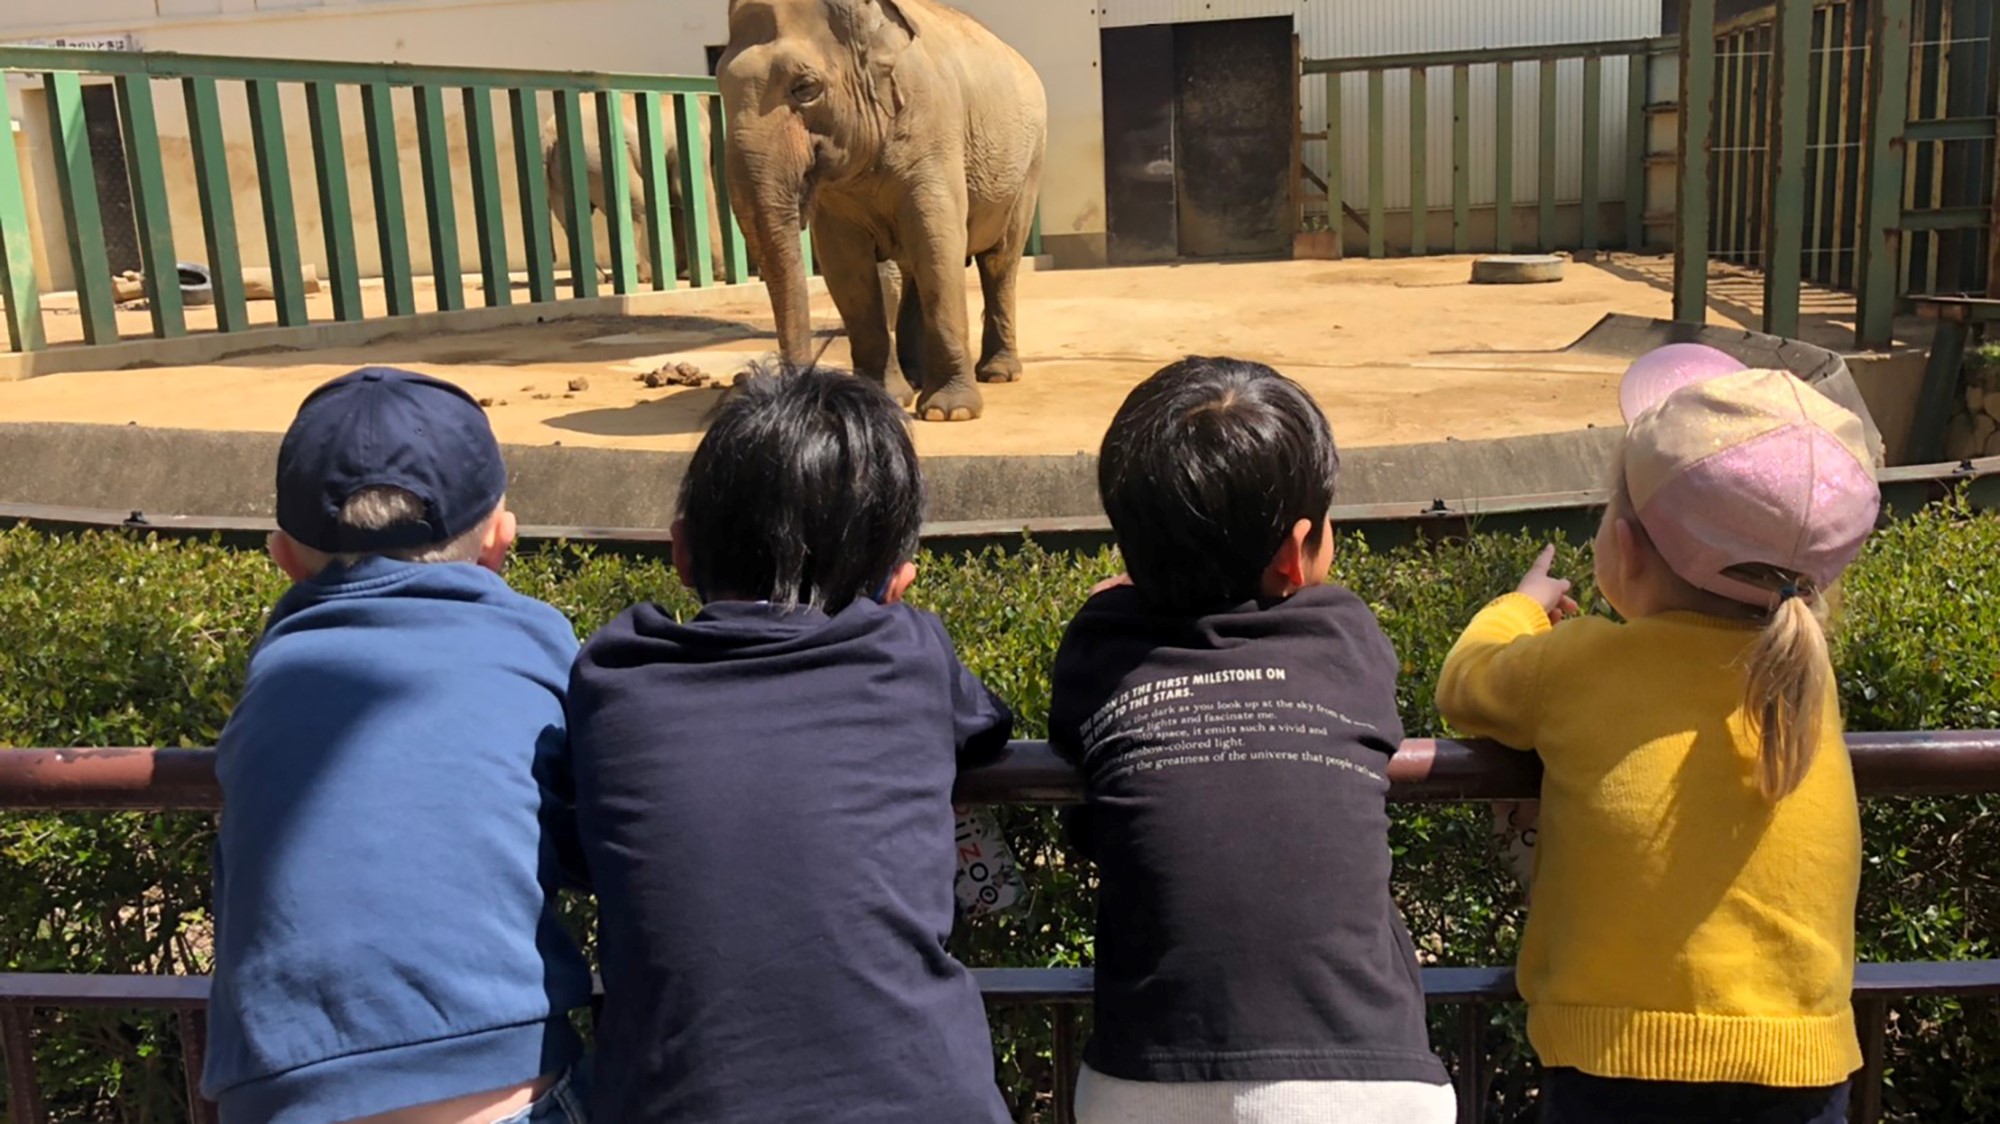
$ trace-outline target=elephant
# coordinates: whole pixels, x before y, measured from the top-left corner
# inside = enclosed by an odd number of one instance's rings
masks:
[[[809,299],[798,231],[809,227],[822,274],[851,342],[855,372],[878,382],[925,420],[968,420],[983,413],[980,382],[1010,382],[1021,375],[1015,316],[1017,274],[1034,219],[1047,134],[1046,95],[1038,75],[1020,55],[968,15],[930,0],[730,0],[728,41],[716,70],[730,137],[724,163],[730,201],[767,286],[784,360],[800,364],[812,359]],[[984,297],[983,338],[976,360],[970,351],[964,270],[976,261]],[[877,263],[893,264],[902,279],[892,350],[887,271]]]
[[[639,279],[646,284],[652,283],[650,255],[644,250],[647,228],[639,126],[633,101],[622,97],[628,190]],[[677,163],[680,134],[670,109],[663,114],[663,143],[674,224],[672,238],[678,271],[682,277],[692,277],[692,261],[685,229],[685,182]],[[542,126],[543,161],[549,201],[560,245],[569,223],[571,203],[569,183],[558,144],[556,118],[552,115]],[[606,213],[596,98],[584,98],[581,107],[588,194],[593,213]],[[713,277],[724,281],[723,235],[713,173],[709,173],[706,200]],[[599,247],[595,255],[600,268],[608,265],[607,245]],[[712,133],[705,113],[700,117],[702,137],[707,141]]]

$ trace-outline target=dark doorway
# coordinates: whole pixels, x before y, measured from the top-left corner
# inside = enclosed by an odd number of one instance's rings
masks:
[[[137,227],[114,87],[106,82],[83,87],[84,116],[93,172],[101,213],[103,235],[110,267],[114,274],[141,269]]]
[[[1170,24],[1104,29],[1101,34],[1103,68],[1108,260],[1113,264],[1136,264],[1173,260],[1180,252],[1177,217],[1174,120],[1175,92],[1174,29]]]
[[[1290,252],[1296,82],[1291,18],[1278,17],[1105,29],[1102,33],[1108,257],[1116,265],[1173,259],[1280,256]]]

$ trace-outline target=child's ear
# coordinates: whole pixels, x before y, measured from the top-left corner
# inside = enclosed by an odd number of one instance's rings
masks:
[[[306,581],[315,575],[316,571],[302,556],[299,544],[283,530],[271,532],[267,539],[267,552],[278,569],[294,582]]]
[[[1628,588],[1643,578],[1651,560],[1652,549],[1642,530],[1630,519],[1621,517],[1616,520],[1614,532],[1618,556],[1618,576]]]
[[[1315,529],[1314,521],[1302,519],[1297,521],[1279,547],[1263,576],[1262,591],[1266,596],[1277,597],[1288,596],[1306,585],[1308,557],[1307,541]]]
[[[685,520],[677,518],[670,525],[671,550],[673,566],[679,579],[684,587],[700,596],[700,592],[693,581],[691,551],[688,541]]]
[[[900,602],[908,589],[917,578],[917,568],[914,562],[904,562],[894,572],[888,584],[883,604],[894,604]]]
[[[478,560],[479,565],[496,573],[503,571],[507,557],[518,538],[518,521],[516,515],[506,508],[503,500],[495,515],[489,522]]]

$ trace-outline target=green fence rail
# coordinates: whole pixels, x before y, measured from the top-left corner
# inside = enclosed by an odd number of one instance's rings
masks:
[[[190,310],[183,306],[169,193],[169,170],[198,197],[202,254],[180,242],[181,257],[204,262],[212,278],[213,327],[226,333],[251,327],[235,208],[258,206],[277,326],[302,326],[315,318],[306,301],[307,261],[323,262],[332,307],[317,318],[340,321],[465,308],[471,298],[490,306],[561,299],[543,154],[544,123],[553,117],[556,166],[568,191],[569,297],[600,294],[585,176],[588,142],[603,152],[610,288],[617,295],[674,288],[680,271],[694,287],[749,279],[749,263],[720,179],[724,137],[714,79],[0,47],[0,72],[38,77],[53,161],[53,182],[34,185],[59,204],[62,246],[50,238],[49,254],[66,252],[85,344],[115,343],[121,336],[100,184],[86,121],[85,86],[109,80],[114,92],[152,338],[170,339],[189,331]],[[11,142],[0,145],[0,296],[12,351],[46,347],[40,284],[33,267],[27,176]],[[376,309],[365,300],[350,166],[365,170],[382,296]],[[477,297],[468,298],[457,210],[469,194],[474,220]],[[177,97],[187,125],[185,147],[163,145],[158,99]],[[413,119],[420,215],[406,215],[404,125]],[[615,125],[629,116],[639,122],[641,192],[628,192],[625,132]],[[320,245],[301,244],[300,186],[316,197]],[[310,139],[311,169],[293,169],[286,140],[303,124]],[[518,216],[505,214],[502,176],[512,173]],[[241,106],[248,125],[226,130],[224,105]],[[430,278],[430,308],[418,304],[418,271]],[[599,126],[588,139],[580,125],[588,102]],[[687,263],[676,261],[676,231],[685,233]],[[662,142],[669,120],[679,141],[670,153]],[[719,261],[711,261],[711,239],[724,247]],[[503,172],[503,138],[514,154]]]
[[[1304,77],[1322,76],[1327,122],[1326,210],[1330,226],[1340,232],[1349,220],[1365,228],[1369,257],[1381,258],[1393,250],[1414,255],[1516,249],[1517,204],[1535,213],[1534,232],[1528,242],[1542,250],[1598,248],[1608,243],[1634,249],[1645,245],[1648,116],[1662,108],[1648,102],[1652,58],[1672,54],[1679,41],[1664,38],[1312,60],[1301,63]],[[1403,75],[1409,91],[1409,235],[1393,248],[1388,238],[1387,131],[1390,75]],[[1430,105],[1433,97],[1448,98],[1451,108],[1451,234],[1448,246],[1430,241]],[[1536,68],[1536,187],[1532,198],[1516,199],[1516,74],[1523,66]],[[1361,200],[1351,202],[1344,187],[1352,155],[1344,118],[1346,86],[1362,87],[1366,104],[1365,187]],[[1604,222],[1603,146],[1605,114],[1624,114],[1623,154],[1615,163],[1623,177],[1623,222]],[[1474,237],[1473,135],[1489,129],[1493,142],[1492,235]],[[1558,74],[1571,64],[1581,68],[1581,119],[1574,133],[1559,128]],[[1572,198],[1560,198],[1557,177],[1559,149],[1574,144],[1581,162],[1581,191]],[[1491,121],[1473,121],[1471,91],[1480,70],[1491,70],[1493,101]],[[1606,72],[1621,67],[1626,77],[1623,104],[1607,107]],[[1581,216],[1572,237],[1557,226],[1558,205],[1574,202]],[[1343,83],[1343,75],[1365,74],[1365,82]]]

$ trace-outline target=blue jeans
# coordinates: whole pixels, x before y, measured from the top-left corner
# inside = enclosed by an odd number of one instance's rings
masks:
[[[1605,1078],[1562,1067],[1543,1070],[1541,1089],[1541,1124],[1845,1124],[1848,1115],[1849,1083],[1819,1088],[1783,1088],[1737,1083],[1694,1083]]]
[[[579,1066],[570,1069],[546,1092],[527,1107],[493,1124],[590,1124],[585,1107],[586,1079]]]

